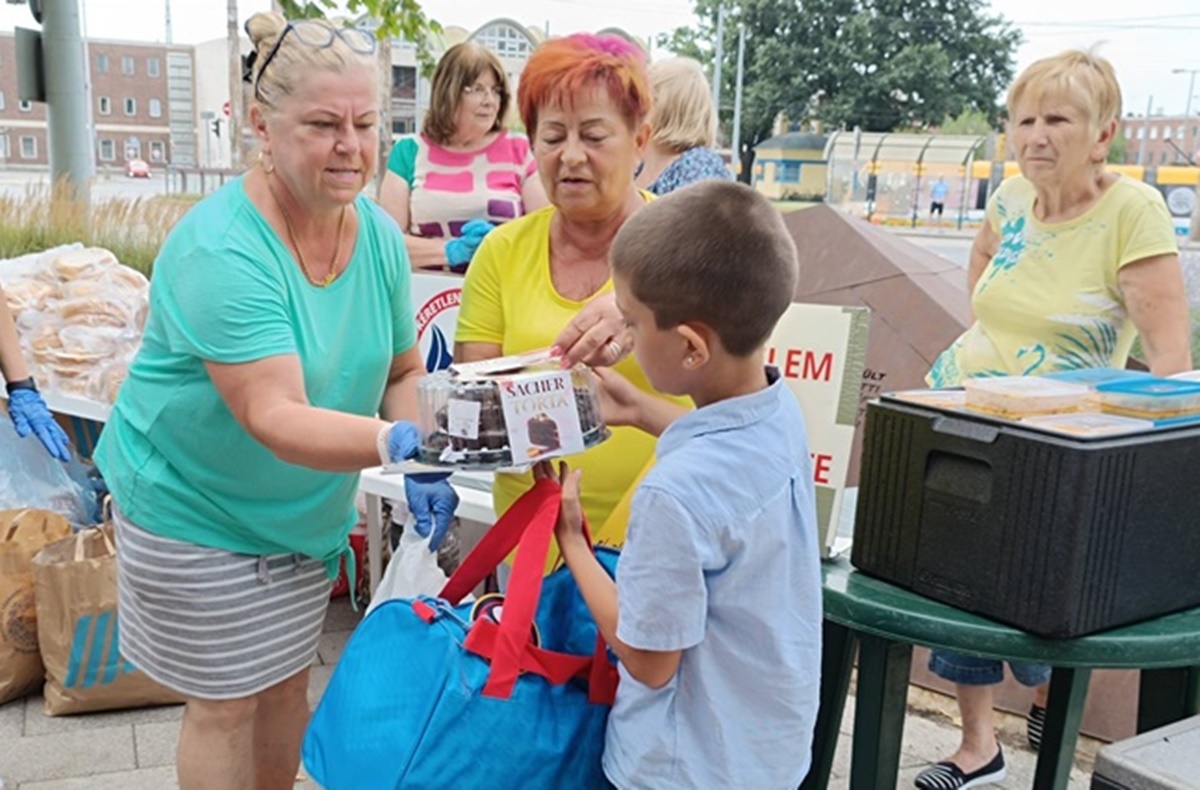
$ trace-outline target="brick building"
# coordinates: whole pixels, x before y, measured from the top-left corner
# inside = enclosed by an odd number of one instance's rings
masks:
[[[129,159],[144,159],[156,168],[171,163],[195,164],[196,114],[194,110],[193,47],[97,39],[89,39],[87,46],[95,159],[98,169],[122,168]],[[49,155],[45,104],[18,101],[17,91],[14,35],[0,32],[0,167],[47,167]]]
[[[1194,115],[1190,118],[1182,115],[1170,116],[1152,116],[1146,117],[1127,117],[1120,120],[1119,126],[1125,137],[1125,163],[1149,166],[1174,165],[1187,165],[1190,156],[1194,164],[1200,164],[1197,154],[1200,149],[1200,115]]]

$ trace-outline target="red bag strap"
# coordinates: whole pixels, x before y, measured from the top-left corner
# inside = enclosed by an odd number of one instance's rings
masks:
[[[559,685],[576,676],[586,677],[589,682],[589,699],[595,703],[612,704],[617,683],[617,671],[608,660],[606,644],[599,634],[592,656],[579,656],[540,649],[530,643],[529,638],[541,593],[544,568],[561,506],[561,489],[557,481],[548,478],[537,480],[532,488],[519,498],[488,531],[448,581],[438,597],[456,605],[507,557],[516,547],[517,553],[505,598],[504,615],[499,625],[483,620],[476,621],[467,640],[467,649],[490,660],[491,668],[483,692],[486,697],[510,698],[520,672],[534,672]],[[590,532],[585,522],[584,534],[591,546]]]
[[[577,655],[549,650],[530,645],[521,658],[521,671],[536,674],[549,680],[552,684],[560,685],[577,676],[591,678],[593,656]],[[482,618],[474,622],[463,645],[468,651],[485,658],[491,658],[495,653],[499,632],[499,625],[488,619]]]
[[[482,695],[507,699],[511,694],[520,673],[523,655],[529,645],[529,635],[534,619],[542,587],[544,566],[561,506],[561,490],[557,482],[544,478],[534,485],[536,491],[541,485],[551,492],[541,498],[521,537],[505,597],[504,614],[499,626],[488,679]]]
[[[552,504],[555,521],[561,497],[561,490],[555,481],[548,479],[536,480],[533,487],[514,502],[508,509],[484,535],[476,546],[462,561],[441,591],[438,596],[455,606],[483,581],[517,546],[526,530],[534,521],[538,511],[548,504]],[[554,521],[550,521],[550,530],[552,535]]]
[[[615,700],[615,696],[619,680],[618,669],[608,660],[607,651],[607,645],[598,630],[595,650],[590,662],[590,670],[588,678],[589,701],[596,704],[612,705]]]

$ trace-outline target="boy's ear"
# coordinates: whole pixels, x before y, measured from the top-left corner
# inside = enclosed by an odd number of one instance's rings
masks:
[[[702,322],[686,322],[677,326],[675,331],[679,334],[684,342],[684,354],[682,360],[683,367],[688,370],[695,370],[701,367],[711,359],[716,345],[719,341],[714,330]]]

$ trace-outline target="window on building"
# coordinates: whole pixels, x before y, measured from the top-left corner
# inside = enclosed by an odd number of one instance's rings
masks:
[[[1154,140],[1158,139],[1158,127],[1151,127],[1150,132],[1150,140]]]
[[[1137,135],[1136,136],[1138,140],[1144,139],[1145,133],[1145,127],[1139,127],[1137,131]]]
[[[1163,130],[1163,139],[1167,140],[1171,139],[1173,130],[1170,126],[1166,126]]]
[[[148,102],[148,113],[151,118],[160,118],[162,114],[162,105],[160,100],[156,98],[151,98]]]
[[[0,91],[0,111],[5,110],[5,99],[3,91]]]
[[[160,75],[160,62],[158,58],[148,58],[146,63],[147,71],[147,75],[152,78],[158,78]]]
[[[20,154],[22,159],[36,159],[38,155],[38,151],[37,138],[33,136],[22,136],[20,139]]]
[[[796,162],[782,162],[779,171],[779,181],[783,183],[798,183],[800,180],[801,164]]]
[[[106,74],[109,70],[109,59],[107,54],[99,53],[96,58],[96,71],[100,74]]]
[[[489,26],[474,36],[474,40],[489,49],[501,58],[521,59],[526,58],[530,55],[532,48],[528,36],[522,31],[515,28],[511,25],[501,23]]]
[[[151,162],[160,163],[164,161],[165,155],[165,149],[163,141],[151,141],[149,144],[149,153]]]
[[[126,139],[124,146],[125,160],[137,159],[141,159],[141,141],[136,137],[131,137]]]
[[[1160,164],[1166,164],[1168,156],[1167,152],[1163,151],[1160,155]]]
[[[98,112],[102,115],[110,115],[112,110],[111,96],[100,96],[98,99]]]
[[[137,113],[136,99],[128,97],[124,99],[124,112],[126,116],[135,116]]]
[[[413,130],[408,119],[393,119],[392,126],[393,135],[405,135],[411,133]]]
[[[135,75],[135,62],[133,56],[122,56],[121,63],[122,75]]]
[[[0,162],[6,161],[11,156],[9,137],[6,135],[0,135]]]
[[[115,142],[110,139],[101,139],[99,142],[99,160],[108,162],[115,160],[116,156],[115,151]]]
[[[396,99],[407,99],[412,100],[416,98],[417,75],[416,67],[406,66],[393,66],[393,83],[392,96]]]
[[[21,112],[30,112],[32,109],[32,103],[28,101],[22,100],[18,102],[18,107]]]

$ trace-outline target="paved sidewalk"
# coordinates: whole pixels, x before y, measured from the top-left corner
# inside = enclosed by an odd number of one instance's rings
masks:
[[[52,718],[43,715],[40,695],[0,706],[0,775],[6,782],[4,790],[168,790],[176,787],[174,760],[182,709],[176,706],[135,711]],[[899,787],[909,788],[913,778],[925,765],[954,751],[958,730],[951,719],[955,705],[948,697],[913,687],[910,692]],[[315,706],[358,618],[344,598],[332,604],[319,649],[319,661],[312,671],[309,701]],[[1031,787],[1036,757],[1024,747],[1023,718],[1002,716],[1001,733],[1009,766],[1009,777],[999,786],[1014,789]],[[831,789],[849,789],[850,733],[854,719],[852,699],[847,706]],[[1085,738],[1082,742],[1069,790],[1086,790],[1091,760],[1098,743]],[[315,790],[316,784],[303,779],[295,786],[300,790]]]

